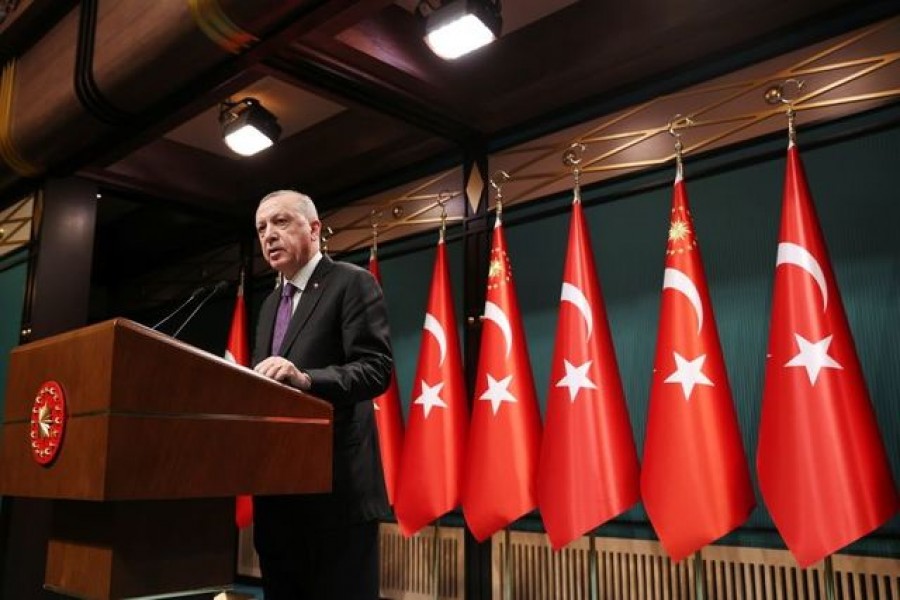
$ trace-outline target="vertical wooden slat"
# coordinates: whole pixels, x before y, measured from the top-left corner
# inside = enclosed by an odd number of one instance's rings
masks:
[[[704,570],[703,570],[706,593],[705,597],[709,600],[715,600],[715,584],[714,561],[706,559],[704,559]]]
[[[799,568],[793,568],[792,572],[795,584],[796,600],[808,600],[806,580],[803,570]]]
[[[654,570],[655,574],[657,598],[666,598],[667,595],[666,590],[665,557],[661,556],[657,556],[654,561]]]
[[[774,596],[775,600],[787,600],[784,593],[785,585],[784,577],[785,579],[784,566],[772,566],[773,576],[773,583],[775,591]]]
[[[763,583],[764,577],[764,569],[763,565],[759,565],[751,562],[750,567],[753,573],[753,587],[750,598],[753,600],[757,600],[765,598],[764,587]]]
[[[722,561],[716,561],[716,565],[714,570],[716,583],[715,589],[716,593],[716,600],[725,600],[726,596],[726,577],[725,573],[726,569],[726,564],[724,560]]]
[[[811,600],[820,600],[820,599],[817,595],[817,590],[825,590],[819,581],[820,577],[819,576],[820,570],[818,569],[810,568],[805,570],[807,586],[807,597]]]
[[[734,564],[730,562],[725,565],[725,574],[726,600],[734,600],[735,596],[734,593],[735,587]]]
[[[867,598],[871,598],[874,596],[867,594],[867,588],[868,588],[865,576],[861,573],[856,573],[851,575],[854,581],[854,589],[856,593],[855,597],[856,599]]]
[[[651,558],[645,554],[641,554],[641,576],[640,585],[638,591],[638,600],[650,600],[650,592],[649,594],[650,581]]]
[[[548,556],[542,563],[540,571],[542,580],[540,588],[542,596],[547,598],[552,597],[552,574],[550,557]]]
[[[876,584],[872,587],[877,587],[878,593],[878,597],[880,600],[884,600],[888,597],[889,581],[889,577],[876,576]]]

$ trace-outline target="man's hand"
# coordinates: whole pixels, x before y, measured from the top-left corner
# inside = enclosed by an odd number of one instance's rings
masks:
[[[311,385],[310,377],[305,373],[301,371],[291,362],[283,357],[275,356],[270,356],[256,365],[254,369],[256,372],[280,382],[284,383],[305,391],[310,389]]]

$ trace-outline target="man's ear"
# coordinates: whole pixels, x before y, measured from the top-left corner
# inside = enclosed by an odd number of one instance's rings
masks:
[[[319,240],[321,236],[321,221],[317,220],[313,220],[310,224],[311,233],[313,240]]]

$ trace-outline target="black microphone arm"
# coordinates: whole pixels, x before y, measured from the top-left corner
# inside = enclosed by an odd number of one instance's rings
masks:
[[[171,335],[175,339],[183,329],[193,318],[204,305],[209,300],[218,293],[223,290],[228,286],[228,282],[223,280],[217,283],[201,301],[197,305],[191,313],[187,317],[176,331]]]
[[[186,300],[170,313],[161,320],[151,327],[152,330],[156,330],[171,319],[193,301],[198,296],[207,291],[208,287],[206,286],[197,287]]]

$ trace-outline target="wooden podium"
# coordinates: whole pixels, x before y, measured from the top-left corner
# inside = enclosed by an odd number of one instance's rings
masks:
[[[79,598],[117,599],[228,585],[233,581],[235,557],[234,497],[241,494],[285,494],[326,492],[331,486],[332,412],[331,405],[130,321],[116,319],[17,347],[11,352],[4,421],[0,435],[0,495],[54,499],[51,540],[49,544],[45,580],[47,589]],[[52,415],[41,413],[46,425],[32,427],[32,413],[39,392],[49,380],[60,383],[67,411],[54,460],[42,466],[33,454],[32,433],[48,442]]]

